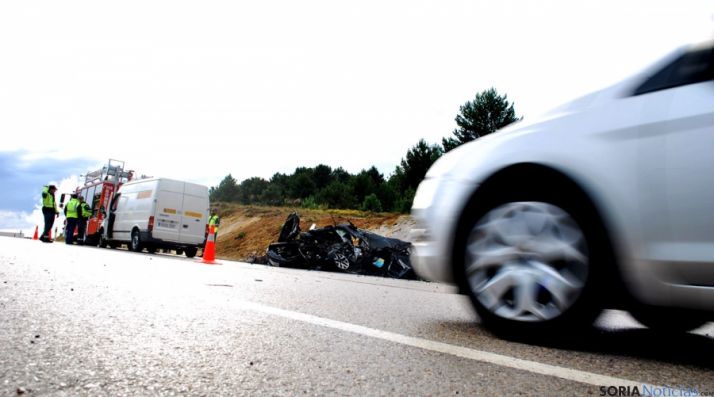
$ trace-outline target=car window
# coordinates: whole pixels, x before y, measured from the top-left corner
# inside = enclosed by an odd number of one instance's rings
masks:
[[[636,89],[633,95],[639,95],[675,87],[707,81],[714,78],[714,66],[712,63],[712,47],[707,47],[690,51],[684,54],[652,76]]]

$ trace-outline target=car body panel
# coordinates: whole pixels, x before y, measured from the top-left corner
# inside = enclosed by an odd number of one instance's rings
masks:
[[[417,223],[411,237],[415,247],[413,265],[417,273],[424,278],[453,283],[452,252],[457,224],[469,200],[480,185],[501,170],[519,164],[533,164],[550,168],[568,177],[590,197],[610,235],[621,274],[633,296],[642,303],[714,311],[714,82],[710,80],[640,95],[632,95],[636,87],[685,50],[677,50],[646,70],[611,87],[583,97],[531,121],[515,123],[498,132],[461,146],[445,155],[434,164],[417,190],[412,211]]]

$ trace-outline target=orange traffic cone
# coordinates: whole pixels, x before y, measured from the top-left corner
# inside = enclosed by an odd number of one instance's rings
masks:
[[[215,236],[214,225],[211,225],[207,239],[204,249],[202,263],[211,264],[221,264],[215,261]]]
[[[33,239],[34,240],[38,240],[38,226],[37,224],[34,232]]]

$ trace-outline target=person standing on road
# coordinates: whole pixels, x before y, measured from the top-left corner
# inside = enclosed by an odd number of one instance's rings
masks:
[[[77,194],[72,194],[70,200],[65,207],[64,214],[65,212],[66,219],[65,242],[70,245],[73,243],[74,233],[77,226],[78,222],[80,207],[80,202],[78,198]]]
[[[203,242],[202,246],[204,250],[207,242],[208,234],[212,225],[214,228],[214,242],[217,237],[218,232],[218,228],[220,224],[220,218],[217,213],[217,208],[211,208],[211,214],[208,220],[208,229],[204,238],[204,242]],[[201,253],[200,257],[202,257],[204,253]]]
[[[42,193],[42,210],[44,218],[44,228],[40,241],[52,243],[52,239],[48,236],[51,231],[55,218],[59,216],[59,211],[57,208],[55,198],[55,193],[57,189],[55,185],[51,185],[47,186],[44,186]]]
[[[78,211],[78,222],[77,226],[78,230],[77,238],[77,242],[80,246],[84,244],[87,222],[91,215],[91,211],[88,204],[84,199],[84,197],[80,195],[78,198],[80,205]]]
[[[217,213],[217,209],[213,208],[211,211],[211,215],[208,222],[209,228],[209,233],[210,231],[210,226],[214,225],[214,239],[217,239],[218,230],[220,223],[220,218]]]

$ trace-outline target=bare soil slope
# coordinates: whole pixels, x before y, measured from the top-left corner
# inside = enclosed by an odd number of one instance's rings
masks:
[[[292,212],[297,212],[301,219],[300,228],[307,231],[314,222],[318,228],[350,221],[357,227],[390,237],[406,240],[408,231],[414,222],[409,215],[388,213],[369,213],[351,210],[318,210],[298,209],[286,207],[270,207],[248,206],[225,203],[215,204],[221,217],[221,223],[216,244],[216,256],[220,258],[245,261],[252,257],[264,255],[269,244],[276,241],[287,216]]]

